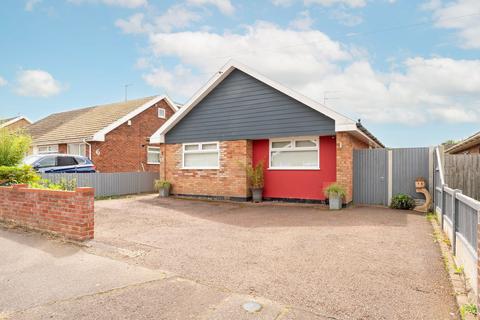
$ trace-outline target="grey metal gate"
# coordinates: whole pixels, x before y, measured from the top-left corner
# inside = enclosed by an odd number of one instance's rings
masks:
[[[363,150],[354,150],[353,157],[353,199],[354,203],[359,204],[384,205],[388,204],[387,175],[388,171],[388,155],[386,149],[367,149]]]
[[[422,177],[426,179],[428,189],[433,183],[433,150],[427,147],[421,147],[417,148],[381,149],[370,149],[354,150],[353,157],[353,201],[357,204],[384,205],[388,205],[392,196],[401,193],[408,194],[415,198],[423,198],[420,194],[416,193],[414,181],[418,177]]]
[[[417,193],[416,194],[414,182],[417,177],[423,177],[427,182],[427,189],[429,189],[430,181],[429,156],[430,149],[427,147],[420,147],[418,148],[401,148],[392,150],[392,191],[393,195],[400,193],[407,194],[415,198],[424,198],[421,194]]]

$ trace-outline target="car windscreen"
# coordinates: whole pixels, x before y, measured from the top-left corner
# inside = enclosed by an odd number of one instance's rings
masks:
[[[32,165],[43,156],[33,155],[32,156],[28,156],[23,159],[22,162],[24,164],[28,165]]]

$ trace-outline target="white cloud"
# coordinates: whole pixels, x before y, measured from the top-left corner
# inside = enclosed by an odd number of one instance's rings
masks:
[[[2,77],[0,75],[0,87],[7,85],[8,82]]]
[[[51,74],[45,71],[41,70],[23,70],[18,73],[16,83],[16,87],[15,92],[19,95],[23,96],[42,97],[48,97],[56,95],[60,93],[62,89],[61,84],[56,80],[55,80]]]
[[[324,6],[344,5],[347,6],[354,8],[363,7],[366,5],[367,1],[365,0],[304,0],[304,3],[308,5],[311,4],[318,4]]]
[[[235,12],[235,8],[232,4],[230,0],[188,0],[188,3],[194,5],[201,6],[208,5],[212,5],[218,8],[222,13],[227,15],[231,15]]]
[[[341,24],[348,26],[355,26],[362,23],[363,22],[363,18],[361,16],[352,14],[344,10],[334,10],[331,14],[331,18],[335,20]]]
[[[274,4],[276,6],[280,6],[287,7],[293,4],[294,0],[271,0],[272,4]]]
[[[414,57],[398,63],[400,67],[388,72],[381,72],[373,68],[366,54],[360,49],[343,45],[331,39],[320,31],[285,28],[266,22],[259,22],[238,33],[227,32],[222,34],[206,31],[166,33],[150,33],[149,38],[153,67],[144,73],[145,82],[155,87],[162,88],[178,98],[187,98],[194,94],[217,69],[231,57],[248,65],[265,75],[322,102],[326,91],[336,91],[337,100],[326,101],[328,105],[355,118],[385,123],[394,122],[417,124],[435,120],[454,122],[470,122],[480,120],[480,60],[457,60],[446,58],[432,58]],[[179,61],[172,69],[162,65],[159,61],[172,57]]]
[[[433,13],[433,19],[436,27],[440,28],[457,30],[460,41],[460,45],[465,48],[480,48],[480,0],[458,0],[446,2],[439,0],[430,0],[423,5],[424,10],[431,10]]]
[[[25,10],[28,11],[33,11],[35,6],[41,2],[43,0],[28,0],[27,2],[26,0],[25,6]]]
[[[302,30],[306,30],[310,29],[314,22],[314,21],[311,17],[308,11],[302,11],[295,20],[293,20],[290,24],[291,27],[295,29]]]
[[[118,27],[125,33],[130,34],[135,34],[149,32],[170,32],[173,30],[184,28],[190,26],[193,22],[201,20],[201,18],[198,14],[181,5],[174,5],[167,10],[164,14],[157,16],[151,16],[147,17],[142,13],[138,13],[131,16],[127,19],[119,19],[114,23]]]
[[[364,7],[367,3],[367,0],[303,0],[304,5],[310,5],[315,4],[327,7],[329,7],[337,5],[346,6],[354,8]],[[279,6],[287,7],[291,5],[295,2],[297,1],[293,0],[271,0],[272,4]],[[393,0],[389,0],[390,2]]]
[[[69,0],[67,1],[75,4],[92,3],[100,3],[111,6],[116,6],[130,8],[135,8],[143,6],[145,6],[148,4],[147,0]]]

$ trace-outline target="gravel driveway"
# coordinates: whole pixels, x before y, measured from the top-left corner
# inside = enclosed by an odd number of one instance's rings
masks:
[[[434,241],[430,224],[423,216],[382,208],[362,207],[333,212],[315,206],[263,204],[259,205],[174,199],[160,199],[155,196],[142,196],[127,199],[96,201],[95,248],[118,248],[111,251],[111,255],[147,267],[165,270],[202,284],[238,294],[254,295],[314,315],[336,319],[452,319],[456,309],[451,287],[444,268],[438,246]]]

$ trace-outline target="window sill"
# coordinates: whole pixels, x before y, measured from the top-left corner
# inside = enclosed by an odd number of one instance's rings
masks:
[[[158,165],[161,163],[159,162],[155,163],[147,162],[148,165]]]

